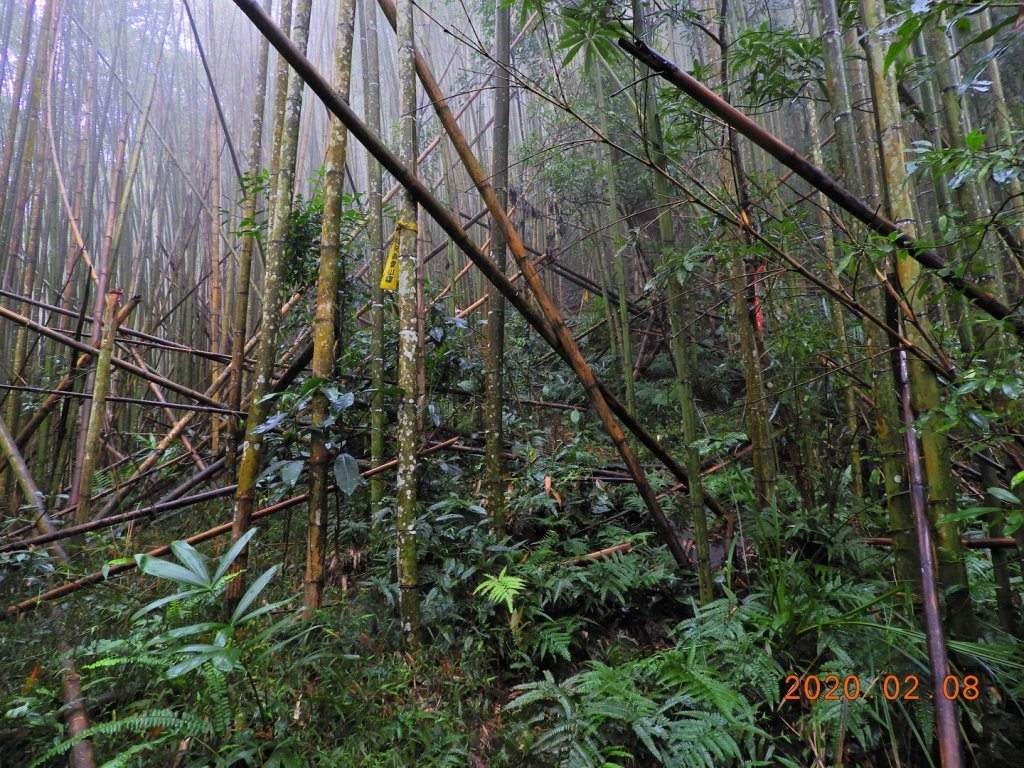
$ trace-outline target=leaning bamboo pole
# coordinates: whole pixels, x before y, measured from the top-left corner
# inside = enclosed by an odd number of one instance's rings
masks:
[[[876,211],[834,179],[783,142],[760,127],[752,120],[660,54],[641,42],[620,38],[618,42],[622,49],[645,64],[771,155],[876,233],[889,238],[922,266],[934,271],[941,280],[962,293],[980,309],[996,319],[1007,321],[1017,336],[1024,337],[1024,317],[989,293],[958,275],[938,253],[916,241],[890,220]]]
[[[117,564],[41,593],[34,597],[9,606],[0,615],[0,621],[37,609],[44,603],[66,596],[86,587],[106,580],[111,576],[122,574],[136,568],[136,561]],[[301,504],[309,499],[309,493],[303,493],[262,509],[254,510],[249,520],[254,521]],[[232,531],[233,522],[228,522],[184,539],[185,543],[194,544],[206,541]],[[397,459],[360,472],[360,478],[367,479],[397,466]],[[420,449],[419,455],[423,456],[452,446],[459,438],[452,438],[445,441],[428,445]],[[149,551],[145,554],[153,556],[164,556],[172,550],[169,544]]]
[[[43,497],[32,477],[23,457],[18,449],[10,432],[5,422],[0,418],[0,448],[18,483],[26,500],[33,508],[36,514],[36,525],[41,535],[53,535],[56,531],[43,502]],[[67,554],[59,544],[55,544],[53,548],[54,555],[60,560],[67,561]]]
[[[939,590],[936,577],[938,569],[930,530],[929,505],[926,470],[922,459],[916,430],[908,355],[902,348],[897,354],[895,369],[899,387],[909,479],[910,503],[914,524],[921,576],[922,610],[933,689],[938,692],[949,674],[949,666],[942,619],[939,604]],[[963,765],[960,743],[959,721],[956,702],[947,696],[936,694],[932,697],[941,765],[945,768],[959,768]]]
[[[39,530],[45,534],[53,534],[55,529],[47,514],[42,495],[31,476],[23,459],[15,446],[14,441],[5,423],[0,418],[0,446],[12,469],[25,496],[36,510]],[[78,736],[90,726],[81,699],[81,689],[74,661],[69,655],[62,662],[64,678],[63,696],[66,708],[63,716],[69,737]],[[95,756],[91,742],[85,738],[77,744],[70,755],[70,765],[74,768],[94,768]],[[68,563],[67,553],[58,541],[50,541],[51,549],[57,561],[63,565]],[[68,652],[67,643],[61,642],[61,652]]]
[[[121,291],[112,291],[107,293],[104,314],[105,331],[98,352],[85,446],[79,471],[81,478],[70,503],[77,505],[74,518],[76,524],[87,522],[90,508],[93,473],[97,466],[103,443],[101,430],[111,376],[111,366],[116,335],[117,307],[121,295]]]

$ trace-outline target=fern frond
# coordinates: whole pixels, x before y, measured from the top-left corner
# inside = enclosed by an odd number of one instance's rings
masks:
[[[155,729],[176,734],[201,738],[210,736],[213,732],[210,723],[203,719],[187,713],[181,713],[166,709],[157,709],[104,723],[93,725],[74,737],[64,740],[45,752],[28,767],[37,768],[56,757],[65,753],[82,741],[97,736],[110,736],[130,731],[147,731]]]

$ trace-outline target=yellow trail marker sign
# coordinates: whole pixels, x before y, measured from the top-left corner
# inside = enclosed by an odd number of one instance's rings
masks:
[[[398,255],[400,240],[400,230],[405,229],[415,232],[417,228],[416,223],[411,224],[398,219],[394,234],[384,267],[380,285],[381,289],[391,291],[397,290],[399,278],[399,266]]]

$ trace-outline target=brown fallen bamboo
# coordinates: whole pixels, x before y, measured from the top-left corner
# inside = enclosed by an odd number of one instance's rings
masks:
[[[176,403],[123,396],[108,396],[107,401],[161,409],[181,410],[224,415],[244,415],[243,411],[232,411],[228,409],[189,404]],[[39,387],[5,384],[0,384],[0,390],[8,390],[55,396],[58,403],[61,398],[92,399],[90,393],[57,388],[51,389]],[[16,439],[20,447],[24,447],[22,435],[25,430],[24,426]]]
[[[471,259],[486,278],[499,289],[520,313],[567,362],[570,354],[562,348],[560,338],[528,300],[516,291],[509,280],[473,242],[452,213],[445,208],[422,182],[408,171],[404,165],[358,117],[303,54],[298,50],[265,12],[252,0],[235,0],[236,4],[288,62],[330,111],[347,125],[351,135],[365,147],[404,186],[412,192],[426,212],[439,224],[454,244]],[[682,482],[686,482],[686,472],[653,435],[643,428],[607,388],[595,381],[601,396],[622,423]],[[708,496],[705,503],[719,516],[727,514],[722,505]],[[683,565],[689,562],[677,541],[676,549]]]
[[[627,553],[633,550],[633,546],[631,542],[627,542],[616,545],[597,551],[589,553],[580,557],[564,561],[558,564],[563,566],[572,565],[579,565],[598,560],[617,553]]]
[[[122,482],[117,490],[112,488],[96,493],[93,497],[94,502],[102,500],[123,489],[127,492],[134,484],[157,473],[163,472],[185,461],[188,457],[183,454],[173,458],[162,464],[152,468],[145,473]],[[2,538],[6,541],[16,541],[19,537],[24,535],[35,526],[33,525],[22,526],[6,533]],[[74,512],[75,507],[69,506],[53,512],[50,516],[52,520],[63,518]],[[125,463],[124,461],[118,461],[102,470],[108,473]]]
[[[1017,542],[1015,538],[1011,537],[999,537],[995,538],[977,537],[962,537],[961,541],[964,547],[970,549],[1013,549],[1017,547]],[[890,537],[861,537],[860,541],[871,545],[885,547],[892,546],[894,540]]]
[[[136,568],[136,563],[132,561],[111,566],[106,571],[100,570],[40,594],[35,597],[7,607],[0,618],[10,618],[37,608],[44,603],[65,596],[85,587],[105,580],[112,576],[127,572]],[[252,513],[251,519],[256,520],[302,503],[308,500],[308,494],[304,493]],[[194,535],[183,541],[190,544],[200,543],[230,532],[233,524],[229,522]],[[145,554],[157,557],[166,555],[172,551],[169,544],[149,551]]]
[[[234,484],[165,502],[160,502],[128,512],[97,519],[81,525],[70,526],[44,534],[0,545],[0,553],[22,550],[71,537],[134,520],[151,517],[167,512],[185,508],[214,499],[230,495],[235,489]]]
[[[116,358],[112,360],[112,365],[147,381],[152,381],[170,390],[201,403],[218,408],[225,408],[224,404],[206,395],[157,374],[153,374],[125,361]],[[86,343],[78,341],[60,332],[36,322],[5,307],[0,306],[0,316],[37,333],[59,342],[77,351],[90,356],[98,356],[98,350]]]
[[[136,568],[135,561],[111,566],[105,573],[101,570],[42,593],[35,597],[7,607],[0,615],[0,621],[38,608],[41,604],[67,595],[85,587],[105,580],[111,576],[123,573]],[[310,494],[304,493],[265,508],[253,511],[249,519],[253,521],[308,501]],[[184,539],[185,543],[196,544],[219,536],[231,531],[233,523],[229,522]],[[397,466],[397,459],[359,473],[361,478],[366,479],[386,470]],[[417,453],[420,457],[443,449],[457,442],[458,438],[448,440],[425,447]],[[151,556],[163,556],[171,552],[170,545],[165,545],[145,553]]]
[[[64,705],[63,717],[66,727],[66,734],[69,739],[77,738],[90,727],[81,686],[81,679],[73,658],[68,657],[62,660],[61,665],[63,681],[62,689]],[[70,749],[68,761],[69,768],[95,768],[96,764],[95,750],[90,739],[81,739]],[[61,643],[61,650],[65,652],[70,650],[66,643]]]
[[[129,328],[118,327],[118,344],[132,343],[129,339],[135,339],[139,343],[163,350],[169,351],[180,352],[217,362],[227,362],[231,359],[230,355],[219,353],[197,348],[155,335]],[[79,319],[79,312],[36,299],[11,291],[0,289],[0,297],[7,298],[33,306],[64,317]],[[92,317],[87,316],[83,318],[86,324],[90,324],[94,321]],[[250,365],[254,362],[249,358],[246,363]]]
[[[61,400],[59,393],[63,392],[71,386],[74,373],[84,367],[90,355],[83,354],[74,363],[71,370],[63,376],[53,392],[42,404],[38,406],[30,419],[17,433],[16,440],[19,448],[24,448],[35,431],[45,420],[47,416]],[[115,317],[115,325],[120,326],[127,318],[129,313],[133,311],[138,302],[134,298],[119,309]],[[99,339],[91,344],[98,355],[99,345]],[[82,318],[86,318],[83,313]]]
[[[54,533],[56,529],[46,511],[42,495],[29,472],[28,468],[11,435],[4,421],[0,418],[0,446],[8,464],[11,468],[26,500],[32,505],[36,513],[36,524],[41,534],[45,535]],[[59,544],[55,544],[52,548],[56,559],[67,562],[67,554]]]
[[[184,449],[191,457],[200,473],[207,468],[202,458],[194,448],[186,433],[182,432],[179,439]],[[156,384],[148,380],[148,385],[168,419],[173,422],[175,417],[168,402]],[[151,369],[139,353],[132,348],[130,352],[139,367],[151,371]],[[215,440],[214,445],[214,453],[218,452]],[[212,430],[215,438],[217,430]]]
[[[1018,337],[1024,337],[1024,318],[993,295],[960,277],[937,252],[924,246],[905,233],[893,222],[879,213],[816,166],[677,66],[641,41],[619,38],[618,43],[623,50],[649,67],[754,143],[763,149],[877,234],[889,238],[921,265],[936,272],[938,277],[972,301],[982,310],[994,318],[1007,321]]]

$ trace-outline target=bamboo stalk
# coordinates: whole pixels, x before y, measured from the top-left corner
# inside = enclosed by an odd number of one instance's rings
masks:
[[[550,330],[555,341],[562,349],[569,364],[580,381],[610,438],[623,459],[663,541],[680,567],[686,567],[689,562],[681,543],[675,535],[636,457],[598,384],[597,380],[564,322],[560,312],[547,292],[533,263],[526,252],[523,242],[500,203],[488,179],[488,175],[479,164],[464,136],[453,118],[447,102],[422,59],[416,57],[416,69],[438,115],[470,176],[486,204],[495,223],[499,226],[511,252],[541,310],[545,323]],[[393,20],[394,10],[390,0],[378,0],[382,8]]]
[[[87,523],[71,526],[39,535],[0,545],[0,553],[27,549],[31,547],[76,536],[122,523],[155,516],[162,513],[184,508],[210,500],[227,496],[234,492],[236,485],[231,485],[164,502],[157,503],[128,512],[95,519]]]
[[[102,436],[103,418],[110,381],[111,365],[116,329],[117,305],[121,294],[120,290],[107,293],[104,320],[106,330],[98,352],[88,425],[83,452],[79,469],[79,482],[72,494],[71,504],[76,506],[74,518],[76,524],[87,522],[90,509],[93,474],[99,460],[99,454],[103,443]]]
[[[896,372],[899,385],[909,479],[910,502],[916,535],[917,552],[920,564],[923,620],[926,637],[933,690],[939,692],[949,672],[946,644],[939,604],[939,593],[936,576],[937,566],[931,537],[928,504],[927,481],[918,443],[914,412],[911,401],[911,387],[907,352],[901,348],[898,353]],[[962,764],[958,718],[955,700],[936,694],[933,698],[941,765],[945,768],[959,768]]]
[[[324,178],[324,195],[320,257],[316,287],[316,304],[314,309],[312,376],[329,380],[333,377],[337,350],[335,328],[338,312],[338,292],[342,269],[341,235],[343,176],[346,162],[347,130],[339,121],[332,121]],[[309,465],[310,483],[304,587],[304,618],[309,618],[321,607],[324,582],[324,558],[328,504],[328,466],[333,455],[328,446],[330,411],[330,403],[323,387],[318,387],[312,397]],[[355,13],[355,0],[343,0],[339,7],[334,65],[335,84],[342,96],[347,99],[350,81]]]
[[[36,525],[42,535],[50,535],[56,532],[52,521],[46,511],[42,495],[34,481],[23,458],[16,445],[4,421],[0,418],[0,447],[21,489],[25,499],[32,505],[36,512]],[[52,548],[56,559],[67,562],[67,554],[59,544],[55,544]]]
[[[85,732],[90,727],[81,687],[81,679],[73,658],[65,658],[61,663],[63,682],[63,692],[64,707],[63,716],[66,726],[66,734],[68,738],[73,738]],[[71,748],[68,759],[69,768],[96,768],[96,754],[90,739],[82,739]],[[62,643],[62,651],[70,650],[66,643]]]
[[[73,593],[87,586],[106,580],[110,576],[124,573],[135,568],[135,561],[111,566],[105,573],[101,570],[42,593],[35,597],[10,606],[0,615],[0,621],[38,608],[41,604]],[[254,521],[308,501],[310,494],[304,493],[251,513],[250,520]],[[232,531],[233,522],[229,522],[194,535],[183,540],[190,544],[200,543]],[[366,479],[376,474],[397,466],[397,459],[359,473],[361,477]],[[459,438],[453,438],[447,441],[426,447],[418,451],[421,457],[453,445]],[[165,545],[145,553],[153,556],[163,556],[171,552],[170,545]]]

